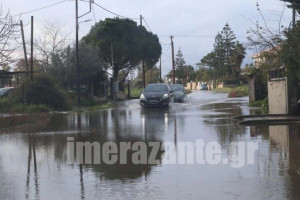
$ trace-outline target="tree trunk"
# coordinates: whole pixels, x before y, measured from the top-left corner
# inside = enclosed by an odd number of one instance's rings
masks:
[[[117,100],[118,98],[119,89],[119,85],[118,76],[119,72],[118,70],[114,70],[112,80],[112,89],[111,87],[112,91],[112,98],[113,100]]]

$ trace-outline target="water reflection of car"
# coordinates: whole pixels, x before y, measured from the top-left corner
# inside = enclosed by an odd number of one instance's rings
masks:
[[[200,84],[200,90],[208,90],[208,88],[207,84]]]
[[[6,97],[15,89],[12,87],[7,87],[5,88],[1,88],[0,91],[0,98],[5,97]]]
[[[186,96],[186,92],[183,85],[181,84],[171,84],[170,86],[173,92],[174,100],[174,102],[183,102],[187,95]]]
[[[142,107],[153,106],[163,107],[167,107],[171,101],[171,100],[173,96],[173,92],[169,86],[170,85],[164,84],[149,84],[143,91],[140,97],[140,104]]]

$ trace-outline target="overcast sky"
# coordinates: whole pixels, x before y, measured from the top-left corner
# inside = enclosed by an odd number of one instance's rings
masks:
[[[204,56],[212,50],[215,36],[228,21],[239,41],[243,43],[247,42],[247,31],[252,24],[250,20],[254,21],[261,21],[261,18],[256,8],[256,0],[171,0],[94,0],[100,5],[118,14],[131,18],[138,18],[142,14],[153,32],[158,35],[161,41],[166,44],[170,43],[169,35],[174,35],[175,51],[181,48],[187,64],[195,65]],[[48,19],[58,19],[66,25],[66,31],[71,31],[75,36],[75,1],[69,0],[58,5],[28,14],[21,16],[25,24],[29,23],[31,14],[35,17],[35,36],[38,36],[40,26]],[[52,4],[61,1],[59,0],[1,0],[2,8],[5,10],[9,9],[12,15],[26,12]],[[260,7],[264,14],[270,26],[277,28],[280,15],[284,7],[284,3],[278,0],[259,0]],[[163,66],[163,75],[171,70],[171,50],[169,45],[163,45],[163,54],[162,58]],[[93,13],[91,13],[80,20],[92,19],[92,21],[80,24],[80,38],[89,32],[91,26],[95,23]],[[95,6],[94,7],[96,21],[115,16]],[[286,9],[282,21],[284,26],[288,26],[292,18],[291,10]],[[85,13],[88,9],[88,3],[81,2],[79,5],[81,14]],[[249,51],[245,63],[252,62],[250,57],[253,52]],[[31,32],[28,25],[25,30],[27,34]]]

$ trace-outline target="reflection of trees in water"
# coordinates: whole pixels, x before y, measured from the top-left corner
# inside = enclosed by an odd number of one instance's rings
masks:
[[[139,117],[137,116],[136,120],[142,120],[142,124],[138,123],[138,126],[134,125],[134,123],[130,123],[128,118],[133,117],[132,113],[125,110],[111,110],[111,119],[107,119],[112,121],[111,128],[113,131],[115,137],[113,139],[118,145],[118,149],[120,150],[119,142],[131,142],[131,143],[143,141],[147,143],[147,153],[149,158],[152,148],[147,142],[158,142],[162,145],[160,138],[162,138],[162,127],[164,127],[165,112],[161,112],[160,110],[152,110],[154,111],[142,110]],[[133,164],[132,160],[132,156],[133,152],[129,150],[127,154],[127,164],[120,164],[108,165],[104,164],[90,166],[94,171],[100,173],[100,179],[133,179],[138,178],[144,175],[145,176],[150,173],[151,169],[155,166],[147,164],[142,165],[137,165]],[[105,137],[101,134],[91,134],[87,139],[92,142],[93,141],[97,141],[102,144],[107,141],[108,141],[108,137]],[[162,158],[162,151],[160,150],[156,158],[161,162]]]
[[[35,140],[35,152],[43,152],[44,154],[48,154],[47,159],[54,159],[56,163],[64,164],[66,161],[66,153],[67,137],[75,137],[75,141],[87,141],[92,142],[97,141],[102,145],[106,141],[129,142],[133,143],[137,141],[141,141],[158,142],[162,144],[161,140],[165,121],[165,112],[159,112],[162,110],[159,110],[152,112],[121,110],[106,110],[101,112],[63,115],[65,117],[55,120],[49,121],[47,126],[51,130],[47,133],[47,128],[37,129],[46,131],[44,132],[33,134],[24,140],[29,146],[33,148],[32,144]],[[106,164],[87,166],[78,166],[81,174],[80,182],[83,184],[85,167],[90,168],[99,174],[99,178],[112,179],[137,178],[149,174],[154,165],[133,165],[131,158],[133,152],[128,151],[128,164],[126,165],[115,164],[117,165],[104,165]],[[157,159],[161,161],[162,159],[162,151],[159,151]],[[64,132],[70,130],[77,130],[77,133],[72,133]],[[51,128],[50,124],[52,125],[59,124],[58,128]],[[148,155],[152,147],[148,146]],[[59,130],[56,132],[52,132],[52,130]],[[33,158],[33,154],[29,157]],[[53,157],[49,155],[53,153]],[[33,162],[32,158],[29,162]],[[58,131],[63,129],[63,132]]]
[[[209,114],[205,114],[204,117],[205,118],[204,122],[209,125],[213,127],[216,129],[220,144],[224,147],[225,146],[229,146],[231,142],[235,142],[239,136],[244,135],[246,132],[246,127],[244,126],[240,126],[234,118],[236,116],[243,115],[242,110],[239,105],[241,104],[233,103],[217,103],[215,104],[210,104],[202,106],[201,110],[207,111],[211,111],[213,113]]]

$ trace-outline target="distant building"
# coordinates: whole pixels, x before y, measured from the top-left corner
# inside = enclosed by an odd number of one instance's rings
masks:
[[[252,56],[253,61],[254,59],[254,64],[256,68],[262,67],[261,66],[266,64],[270,66],[278,65],[278,51],[280,50],[280,46],[276,46],[278,47],[271,48],[257,53]]]

